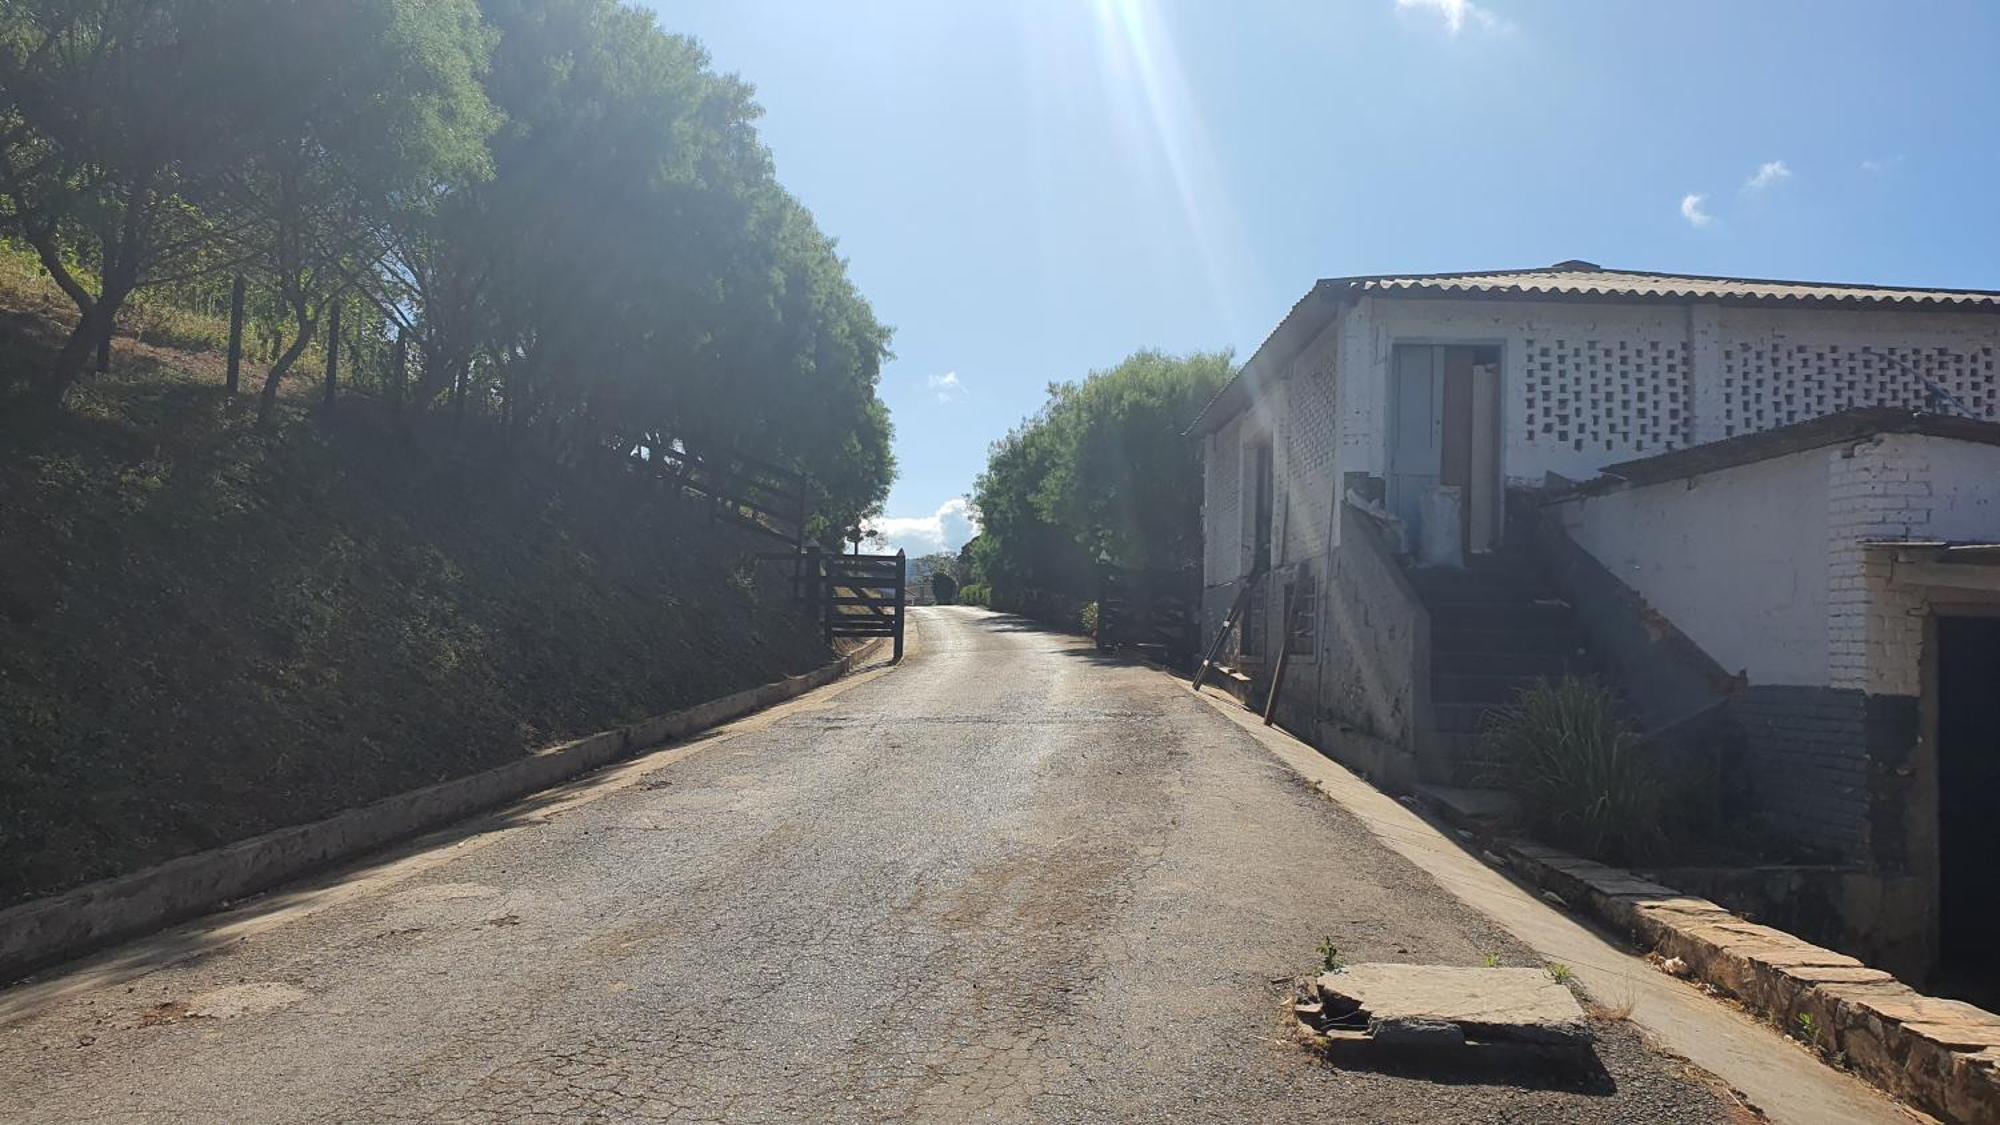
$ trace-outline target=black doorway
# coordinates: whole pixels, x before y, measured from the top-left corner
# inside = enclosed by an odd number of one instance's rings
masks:
[[[2000,998],[2000,966],[1994,963],[2000,947],[2000,617],[1939,617],[1936,623],[1939,900],[1939,983],[1964,998],[1982,1004]]]

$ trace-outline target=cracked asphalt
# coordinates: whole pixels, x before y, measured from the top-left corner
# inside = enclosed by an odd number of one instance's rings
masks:
[[[1532,953],[1401,858],[1174,681],[1012,618],[951,606],[918,612],[910,659],[889,673],[812,697],[643,769],[640,779],[536,818],[495,821],[476,842],[160,969],[73,989],[0,1028],[0,1121],[1179,1121],[1698,1122],[1743,1120],[1727,1093],[1685,1063],[1654,1051],[1624,1022],[1599,1021],[1598,1071],[1587,1075],[1382,1073],[1333,1069],[1288,1040],[1282,1001],[1328,935],[1350,960],[1536,964]]]

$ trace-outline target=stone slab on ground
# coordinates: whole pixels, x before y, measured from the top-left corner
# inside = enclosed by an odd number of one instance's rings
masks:
[[[1483,788],[1418,785],[1418,792],[1433,801],[1446,806],[1460,817],[1491,822],[1502,827],[1511,827],[1520,820],[1520,801],[1511,793],[1502,790]]]
[[[1581,1009],[1571,992],[1541,969],[1364,963],[1319,976],[1316,987],[1329,1014],[1349,1012],[1365,1018],[1370,1034],[1378,1039],[1435,1040],[1440,1025],[1458,1028],[1466,1039],[1488,1042],[1528,1043],[1555,1046],[1583,1046],[1593,1037]]]

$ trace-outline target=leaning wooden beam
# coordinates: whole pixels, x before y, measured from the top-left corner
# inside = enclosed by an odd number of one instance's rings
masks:
[[[1198,693],[1230,633],[1237,626],[1258,575],[1254,574],[1246,579],[1236,595],[1217,635],[1207,652],[1192,682],[1192,689]]]
[[[1289,657],[1292,638],[1295,630],[1294,613],[1294,584],[1286,583],[1283,597],[1283,626],[1279,634],[1279,652],[1262,717],[1263,724],[1268,727],[1273,724],[1275,709],[1283,683]]]

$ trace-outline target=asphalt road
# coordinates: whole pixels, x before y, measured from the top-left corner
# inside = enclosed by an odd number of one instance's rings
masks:
[[[1303,784],[1255,742],[1166,677],[1009,618],[952,606],[920,612],[910,658],[898,669],[812,697],[625,772],[626,780],[540,817],[518,817],[377,877],[352,880],[199,956],[133,977],[91,977],[0,1028],[0,1121],[850,1120],[1656,1122],[1732,1120],[1733,1102],[1702,1074],[1649,1048],[1625,1022],[1601,1021],[1596,1074],[1423,1075],[1334,1070],[1288,1039],[1282,1011],[1290,977],[1311,970],[1323,935],[1350,960],[1535,964],[1533,955]]]

